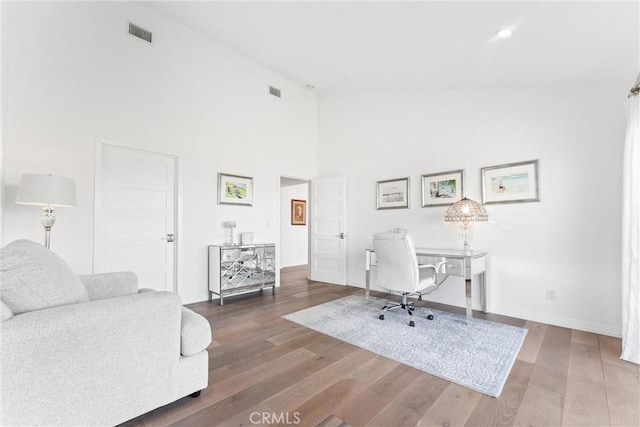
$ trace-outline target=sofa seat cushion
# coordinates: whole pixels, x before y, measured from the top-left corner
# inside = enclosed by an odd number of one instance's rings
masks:
[[[182,307],[181,324],[181,354],[184,356],[190,356],[198,353],[206,349],[211,342],[211,328],[207,319],[185,307]]]
[[[15,315],[26,312],[52,307],[89,301],[88,294],[85,287],[79,279],[69,268],[60,257],[40,244],[27,240],[18,240],[11,243],[0,250],[0,299],[11,311]]]

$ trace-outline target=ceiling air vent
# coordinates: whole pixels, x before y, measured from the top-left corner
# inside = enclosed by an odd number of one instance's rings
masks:
[[[132,23],[129,23],[129,34],[136,37],[141,39],[149,43],[152,43],[152,34],[151,32],[140,27]]]
[[[281,96],[281,90],[272,86],[270,86],[269,89],[269,93],[272,95],[280,98]]]

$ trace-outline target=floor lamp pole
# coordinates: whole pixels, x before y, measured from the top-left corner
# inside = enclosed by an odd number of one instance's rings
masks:
[[[50,249],[50,231],[56,220],[55,214],[55,210],[52,205],[48,205],[43,208],[43,213],[41,218],[41,222],[45,230],[45,244],[44,244],[47,249]]]

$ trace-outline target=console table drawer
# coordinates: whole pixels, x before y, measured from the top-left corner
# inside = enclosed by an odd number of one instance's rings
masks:
[[[444,273],[457,276],[464,276],[464,260],[460,259],[451,259],[447,258],[445,265],[444,263],[445,270],[444,268]]]

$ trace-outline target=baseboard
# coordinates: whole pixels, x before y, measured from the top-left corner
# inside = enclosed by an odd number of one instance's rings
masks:
[[[621,328],[616,326],[600,324],[559,316],[550,315],[545,313],[533,313],[499,312],[495,312],[495,314],[503,315],[546,324],[567,328],[593,333],[620,338],[621,336]]]

